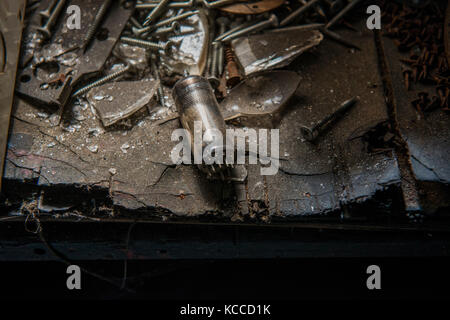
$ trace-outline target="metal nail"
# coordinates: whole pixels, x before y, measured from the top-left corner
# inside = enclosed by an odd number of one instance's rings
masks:
[[[335,16],[329,21],[325,28],[327,29],[330,28],[337,22],[341,19],[342,19],[344,15],[348,13],[351,9],[357,5],[361,0],[353,0],[343,9]]]
[[[167,6],[171,0],[161,0],[155,8],[148,14],[143,23],[144,28],[145,27],[149,25],[149,24],[153,22],[163,14],[167,8]]]
[[[46,22],[43,27],[38,27],[37,30],[41,32],[46,38],[50,38],[52,34],[51,29],[55,23],[59,16],[64,6],[65,6],[66,0],[58,0],[58,1],[55,6],[55,7],[50,16]]]
[[[280,26],[284,26],[290,23],[299,16],[305,12],[315,4],[319,2],[321,0],[312,0],[306,4],[293,12],[286,17],[286,18],[281,21]]]
[[[302,126],[300,129],[303,136],[306,140],[311,142],[315,140],[332,121],[336,120],[345,114],[345,112],[355,105],[359,98],[355,97],[342,103],[340,107],[336,111],[331,114],[327,116],[312,127]]]
[[[218,49],[217,66],[217,72],[219,76],[222,75],[223,71],[224,61],[224,49],[223,45],[220,44]],[[221,34],[225,33],[226,27],[228,25],[229,21],[226,17],[221,17],[217,19],[217,23],[219,24],[219,34]]]
[[[272,29],[267,32],[275,32],[275,33],[291,31],[299,31],[310,30],[319,29],[325,25],[321,23],[310,23],[312,24],[307,24],[303,25],[288,27]]]
[[[206,0],[202,0],[202,3],[209,9],[216,8],[230,4],[231,4],[237,1],[234,0],[219,0],[211,2],[209,2]]]
[[[214,39],[213,43],[222,41],[227,36],[240,30],[251,26],[254,25],[255,22],[251,21],[242,24],[225,32],[219,36],[215,39]]]
[[[158,96],[161,106],[165,107],[165,102],[163,86],[160,80],[159,72],[157,67],[156,64],[156,55],[152,55],[151,60],[151,66],[155,79],[159,82],[158,91]]]
[[[178,33],[180,30],[180,25],[178,21],[174,21],[171,25],[170,27],[165,27],[157,29],[151,34],[153,35],[163,35],[169,33]]]
[[[194,0],[188,0],[190,1],[178,2],[172,2],[167,5],[167,7],[172,8],[184,8],[193,7],[194,3]],[[159,2],[154,2],[152,3],[140,3],[136,4],[135,9],[152,9],[158,6]]]
[[[133,27],[132,29],[134,34],[139,35],[143,35],[143,34],[163,26],[170,24],[174,22],[188,17],[198,13],[200,11],[196,10],[194,11],[186,12],[182,14],[163,20],[162,20],[155,24],[140,29]]]
[[[45,10],[39,12],[39,15],[44,18],[49,18],[51,14],[54,7],[58,0],[52,0],[52,1],[49,5]]]
[[[269,19],[263,21],[255,24],[251,26],[240,30],[234,33],[230,34],[222,39],[222,42],[228,42],[238,37],[262,30],[271,26],[278,26],[278,19],[275,14],[271,14],[269,18]]]

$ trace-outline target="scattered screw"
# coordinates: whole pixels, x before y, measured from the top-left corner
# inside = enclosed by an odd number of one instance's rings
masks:
[[[133,33],[137,35],[141,35],[150,31],[166,25],[168,25],[174,22],[188,17],[198,13],[200,11],[196,10],[194,11],[186,12],[182,14],[178,15],[174,17],[159,21],[159,22],[153,25],[150,25],[146,27],[140,29],[133,27],[132,29]]]
[[[93,22],[91,26],[90,26],[82,44],[81,48],[83,53],[85,52],[94,35],[102,21],[111,3],[111,0],[104,0],[97,12]]]
[[[168,7],[173,8],[184,8],[193,7],[194,3],[194,0],[188,0],[190,1],[180,2],[172,2],[167,5]],[[138,9],[152,9],[158,6],[159,3],[157,2],[153,2],[155,3],[140,3],[136,4],[135,8]]]
[[[228,35],[221,40],[223,42],[227,42],[238,37],[258,31],[267,28],[271,26],[278,26],[278,18],[273,14],[272,13],[268,19],[252,25],[246,28],[244,28]]]
[[[229,46],[225,48],[225,52],[226,68],[228,76],[227,81],[227,86],[233,87],[240,82],[241,78],[237,65],[234,59],[234,55],[230,47]]]
[[[45,10],[39,12],[39,15],[43,17],[48,19],[49,18],[54,7],[58,0],[52,0],[52,1]]]
[[[152,11],[148,14],[143,23],[144,28],[145,27],[149,25],[149,24],[153,22],[163,14],[167,7],[167,6],[171,0],[160,0],[156,7],[154,7]]]
[[[342,19],[345,14],[346,14],[362,0],[353,0],[343,9],[335,16],[329,21],[325,28],[328,29],[332,27],[337,22],[341,19]]]
[[[224,49],[222,44],[219,44],[217,62],[217,74],[220,75],[223,73],[224,59]],[[225,33],[226,27],[228,25],[229,21],[226,17],[221,17],[217,19],[217,23],[219,24],[219,34],[221,34]]]
[[[340,107],[336,111],[329,115],[324,118],[311,128],[303,126],[301,128],[301,132],[303,136],[307,141],[312,142],[319,136],[327,126],[327,125],[341,117],[348,110],[354,105],[355,105],[359,98],[355,97],[342,103]]]
[[[55,23],[59,16],[64,6],[65,6],[66,0],[58,0],[58,1],[55,5],[54,9],[46,22],[42,27],[38,27],[37,30],[41,32],[46,38],[50,38],[52,34],[51,29]]]
[[[288,24],[305,12],[315,4],[319,2],[321,0],[312,0],[306,4],[293,12],[286,17],[286,18],[281,21],[280,26],[284,26]]]
[[[142,46],[149,49],[156,50],[162,50],[166,53],[170,53],[174,44],[171,40],[168,41],[164,43],[158,43],[140,39],[133,38],[122,36],[120,40],[126,43],[134,45]]]
[[[165,107],[165,102],[163,86],[160,80],[159,71],[156,64],[156,55],[152,55],[151,60],[151,66],[155,79],[159,82],[158,91],[158,96],[161,106]]]
[[[227,5],[236,2],[235,0],[219,0],[211,2],[209,2],[206,0],[202,0],[202,3],[209,9],[215,8]]]
[[[242,29],[252,26],[255,23],[253,22],[247,22],[240,25],[225,32],[219,36],[215,39],[214,39],[213,43],[222,41],[223,39],[229,35],[234,33]]]
[[[178,21],[174,21],[171,25],[170,27],[165,27],[157,29],[151,34],[154,35],[158,35],[156,36],[163,35],[169,33],[178,33],[180,30],[180,25]]]
[[[130,68],[129,64],[122,69],[116,72],[99,79],[81,88],[72,94],[71,98],[79,96],[87,92],[91,89],[95,87],[99,86],[107,82],[116,78],[125,73],[130,69]]]

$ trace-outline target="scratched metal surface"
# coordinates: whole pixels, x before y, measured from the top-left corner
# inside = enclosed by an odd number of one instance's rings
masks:
[[[26,1],[24,0],[16,1],[6,0],[0,2],[0,82],[0,172],[3,173],[4,159],[9,127],[10,117],[14,92],[15,79],[19,54],[20,44],[22,33],[24,13]],[[0,190],[2,184],[0,179]]]

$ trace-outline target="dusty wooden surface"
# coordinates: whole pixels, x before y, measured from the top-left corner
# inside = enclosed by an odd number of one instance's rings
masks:
[[[234,221],[248,218],[252,221],[268,221],[274,217],[305,217],[337,212],[353,204],[361,204],[384,197],[385,205],[400,188],[401,179],[396,156],[391,149],[372,150],[365,139],[365,132],[389,120],[378,66],[374,35],[362,22],[358,25],[359,32],[342,29],[340,33],[360,47],[361,51],[346,48],[326,38],[317,48],[300,56],[288,69],[297,71],[302,78],[300,86],[277,127],[280,129],[280,169],[277,175],[262,177],[257,166],[250,166],[246,194],[237,196],[243,201],[236,201],[231,185],[208,180],[193,166],[173,166],[169,152],[175,144],[170,139],[172,131],[180,126],[177,119],[157,126],[146,112],[137,113],[130,122],[130,126],[105,130],[87,107],[80,111],[83,121],[73,121],[67,130],[52,126],[37,114],[43,111],[16,97],[11,127],[4,180],[6,193],[17,208],[23,199],[32,199],[41,195],[46,208],[65,208],[78,209],[85,214],[123,215],[141,217],[151,214],[166,219],[173,216],[194,217],[200,216],[223,217]],[[408,143],[412,150],[414,171],[418,178],[448,183],[449,174],[448,157],[448,117],[432,116],[416,128],[426,128],[406,131]],[[310,144],[302,138],[299,125],[309,125],[328,114],[344,101],[355,96],[360,98],[358,105],[319,139],[317,144]],[[409,105],[399,94],[399,105],[405,116],[401,118],[402,127],[409,128],[405,121],[411,121]],[[399,80],[394,66],[392,72],[396,85],[401,86],[401,72]],[[67,121],[73,118],[71,112],[73,106],[69,106],[64,116]],[[102,128],[100,135],[93,134],[92,128]],[[96,153],[89,150],[89,146],[98,146]],[[126,209],[119,213],[114,208]]]

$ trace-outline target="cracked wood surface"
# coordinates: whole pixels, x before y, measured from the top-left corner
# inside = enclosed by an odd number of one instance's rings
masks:
[[[95,187],[106,191],[114,205],[130,210],[130,214],[139,215],[144,208],[163,216],[174,214],[182,216],[214,215],[220,213],[233,219],[240,219],[244,216],[263,218],[268,216],[293,217],[320,215],[334,211],[349,203],[363,202],[374,197],[376,192],[384,192],[390,186],[398,187],[400,176],[396,159],[392,151],[370,154],[361,138],[348,140],[354,132],[388,119],[378,68],[373,33],[360,24],[360,33],[342,30],[342,34],[361,47],[362,51],[350,50],[326,39],[317,49],[300,57],[291,66],[302,78],[300,85],[277,126],[280,130],[280,171],[274,176],[261,176],[257,165],[248,166],[248,182],[236,196],[238,203],[233,200],[233,185],[214,181],[207,181],[195,166],[174,166],[170,159],[170,151],[175,144],[170,139],[173,130],[179,127],[178,120],[156,125],[146,112],[137,112],[128,122],[128,126],[116,126],[106,129],[101,127],[100,120],[92,114],[89,107],[81,111],[85,118],[75,130],[50,127],[47,120],[36,116],[41,110],[16,97],[4,179],[9,185],[22,184],[26,180],[43,188],[55,188],[62,185],[73,187],[73,193],[80,187]],[[333,111],[339,104],[354,96],[359,96],[361,102],[312,145],[301,138],[300,125],[309,125]],[[102,128],[100,134],[92,135],[89,128]],[[71,119],[71,108],[67,107],[65,119]],[[97,151],[91,152],[88,146],[99,146]]]

